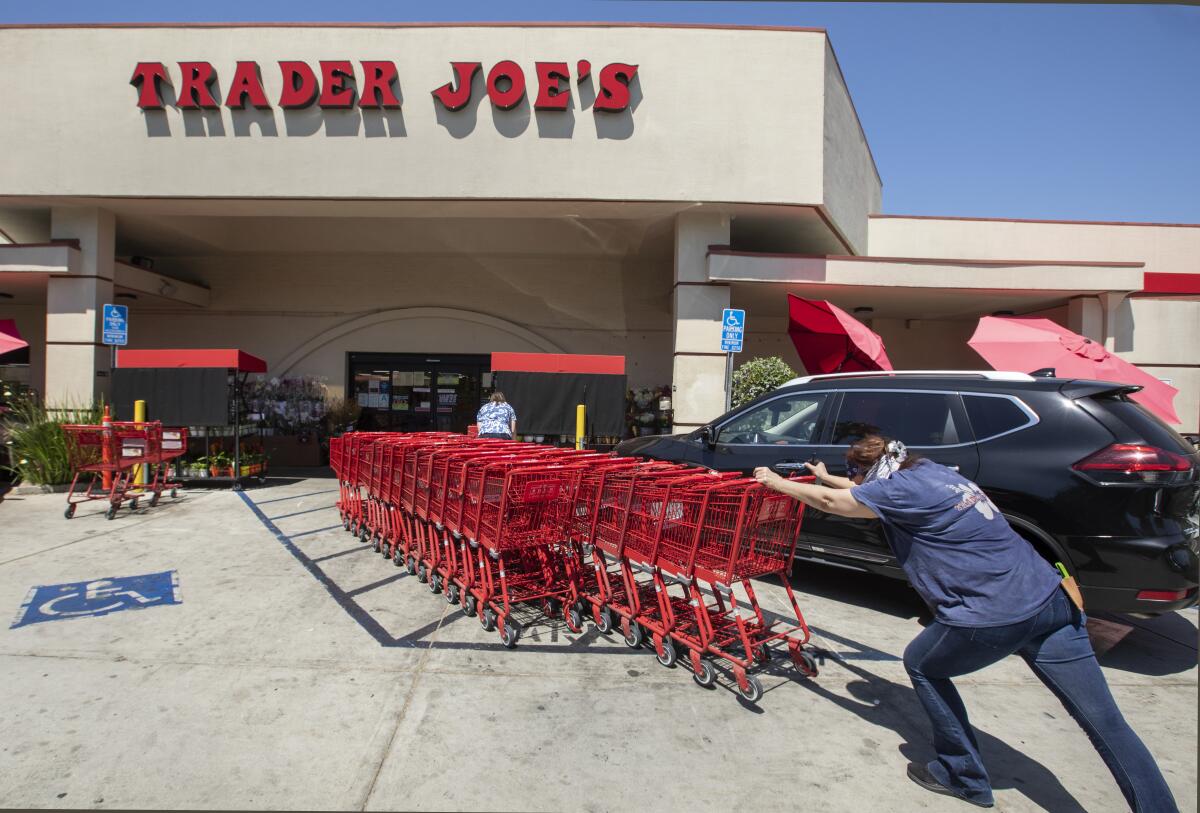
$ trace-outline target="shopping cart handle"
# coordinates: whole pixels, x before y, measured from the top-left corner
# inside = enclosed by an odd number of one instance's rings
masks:
[[[800,472],[807,471],[806,464],[802,462],[789,461],[776,463],[771,467],[781,472]]]

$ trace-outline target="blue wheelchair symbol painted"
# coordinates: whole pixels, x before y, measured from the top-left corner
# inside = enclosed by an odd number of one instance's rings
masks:
[[[744,330],[745,320],[745,311],[741,309],[723,309],[723,323],[726,329],[733,328],[739,331]]]
[[[90,581],[33,587],[27,597],[10,629],[42,622],[92,616],[100,616],[119,611],[182,603],[179,595],[177,574],[174,570],[122,578],[105,578]]]

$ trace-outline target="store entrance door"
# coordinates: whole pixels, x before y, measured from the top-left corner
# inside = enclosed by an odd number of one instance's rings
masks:
[[[356,426],[360,431],[441,431],[464,432],[474,421],[479,407],[492,392],[492,378],[489,355],[440,355],[385,353],[348,353],[348,391],[360,406],[361,414]]]

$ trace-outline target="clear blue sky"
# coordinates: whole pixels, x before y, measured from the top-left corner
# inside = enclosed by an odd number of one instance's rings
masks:
[[[206,0],[202,3],[123,1],[104,2],[0,0],[0,20],[7,22],[196,21],[318,21],[332,19],[347,21],[562,20],[661,21],[814,26],[828,29],[884,180],[885,213],[1180,222],[1200,223],[1200,7],[981,5],[761,2],[637,2],[633,0],[568,0],[501,3],[464,0],[453,2],[270,0]]]

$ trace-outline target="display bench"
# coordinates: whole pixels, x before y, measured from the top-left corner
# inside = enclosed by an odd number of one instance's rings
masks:
[[[178,478],[191,485],[229,486],[238,491],[248,483],[263,483],[267,472],[267,460],[260,454],[247,456],[245,438],[254,437],[260,453],[262,449],[262,429],[257,421],[249,421],[244,389],[247,374],[266,372],[266,363],[261,359],[237,349],[178,349],[122,350],[117,351],[117,363],[113,373],[113,397],[115,413],[119,420],[132,420],[134,401],[146,400],[146,419],[160,421],[166,426],[189,426],[189,452],[178,465]]]

